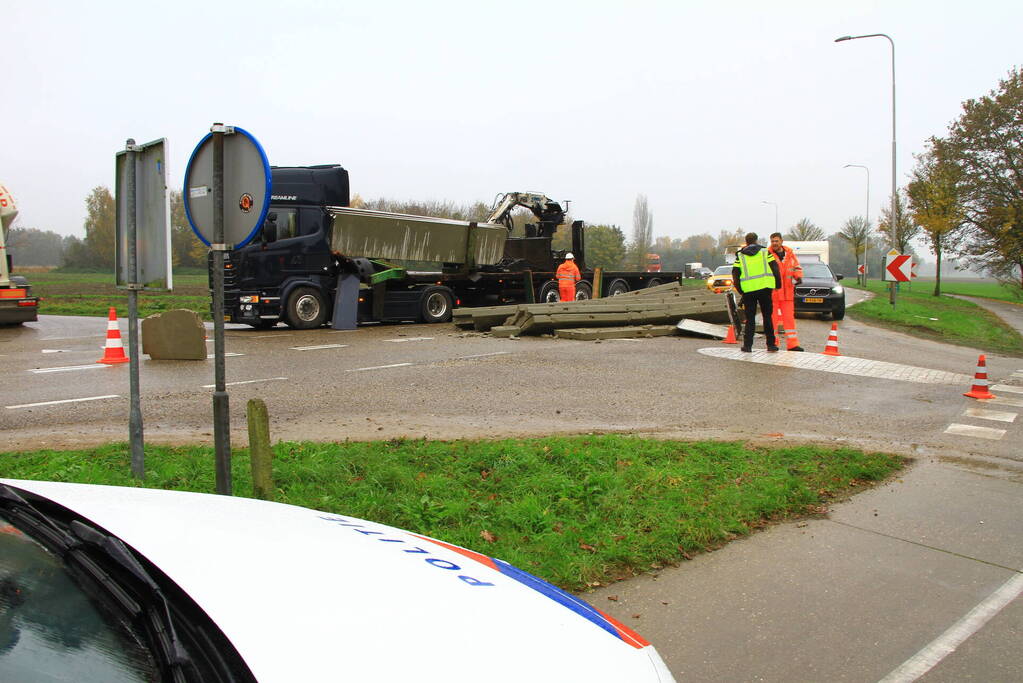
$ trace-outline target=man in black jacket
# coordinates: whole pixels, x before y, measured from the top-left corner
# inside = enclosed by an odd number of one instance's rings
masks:
[[[741,352],[751,352],[755,326],[756,310],[759,304],[764,322],[764,329],[768,352],[778,352],[778,348],[774,330],[771,325],[772,291],[781,287],[781,278],[778,264],[771,251],[756,243],[757,235],[751,232],[745,236],[746,246],[738,252],[732,270],[732,278],[735,288],[741,295],[746,317]]]

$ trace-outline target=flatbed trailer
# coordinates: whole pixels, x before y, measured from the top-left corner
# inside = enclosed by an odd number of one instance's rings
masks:
[[[336,307],[358,322],[448,322],[454,307],[557,301],[559,297],[555,271],[565,253],[550,249],[552,236],[565,219],[559,205],[536,193],[509,193],[491,221],[473,222],[349,208],[348,173],[338,165],[272,168],[272,191],[268,220],[255,241],[225,255],[225,320],[267,329],[282,321],[296,329],[316,328],[335,318]],[[682,272],[607,271],[599,275],[585,264],[585,227],[580,220],[572,224],[572,250],[583,277],[576,287],[577,299],[612,296],[683,279]],[[510,237],[510,210],[516,206],[529,206],[540,223],[528,226],[526,237]],[[428,270],[421,267],[426,262],[440,267]]]

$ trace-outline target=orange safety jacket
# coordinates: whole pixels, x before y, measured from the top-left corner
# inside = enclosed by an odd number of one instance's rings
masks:
[[[556,273],[556,277],[558,281],[559,287],[566,286],[574,287],[576,282],[581,280],[581,274],[579,269],[573,261],[566,261],[558,266]]]
[[[774,256],[779,265],[781,284],[781,288],[774,293],[775,297],[780,300],[787,301],[794,301],[794,297],[795,279],[801,279],[803,276],[803,270],[795,253],[791,248],[782,245],[783,255],[781,256],[775,251],[773,247],[769,249]]]

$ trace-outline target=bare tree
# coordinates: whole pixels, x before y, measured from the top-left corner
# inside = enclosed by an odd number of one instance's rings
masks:
[[[816,241],[826,239],[825,232],[808,218],[804,217],[794,225],[784,237],[791,240],[798,241]]]
[[[903,194],[900,190],[896,196],[895,206],[897,217],[892,228],[891,211],[889,205],[882,208],[878,231],[885,236],[889,245],[903,255],[912,253],[911,242],[921,232],[921,227],[913,221],[912,217],[906,209]]]
[[[647,197],[642,194],[638,194],[634,206],[633,221],[632,246],[635,251],[635,257],[637,265],[637,270],[644,270],[646,256],[652,242],[652,233],[653,217],[649,209]]]
[[[870,239],[870,226],[865,217],[856,216],[847,220],[838,234],[842,239],[848,242],[853,252],[857,268],[857,281],[861,283],[865,282],[867,276],[859,274],[859,266],[861,263],[861,255],[863,255]]]

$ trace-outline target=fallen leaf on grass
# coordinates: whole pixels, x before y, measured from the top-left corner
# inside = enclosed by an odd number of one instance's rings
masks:
[[[482,537],[486,542],[490,543],[494,543],[498,538],[488,530],[485,529],[480,532],[481,539]]]
[[[584,550],[591,552],[596,552],[596,548],[594,546],[581,542],[580,541],[579,546],[579,547]]]

